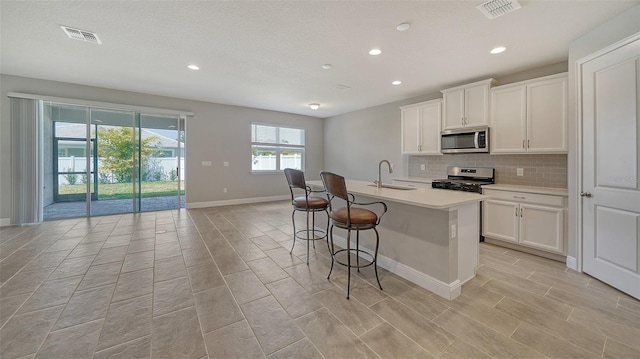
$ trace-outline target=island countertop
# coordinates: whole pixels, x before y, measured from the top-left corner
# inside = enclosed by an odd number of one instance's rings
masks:
[[[424,188],[418,188],[410,190],[403,190],[387,188],[377,188],[373,183],[369,182],[353,180],[346,180],[347,191],[351,193],[377,199],[396,202],[416,206],[434,209],[446,209],[470,203],[482,201],[491,198],[488,196],[474,193],[442,189]],[[306,181],[309,186],[324,188],[322,182],[318,180],[313,181]]]

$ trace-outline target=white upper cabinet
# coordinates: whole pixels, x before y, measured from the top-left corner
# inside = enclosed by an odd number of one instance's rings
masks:
[[[442,100],[439,99],[401,107],[402,154],[440,154],[440,128],[442,108]]]
[[[443,120],[443,130],[468,127],[485,126],[489,124],[490,106],[489,98],[491,85],[494,81],[492,78],[485,80],[444,90],[442,90],[444,107]]]
[[[490,123],[491,153],[567,153],[567,74],[563,73],[532,80],[491,88],[491,119]]]

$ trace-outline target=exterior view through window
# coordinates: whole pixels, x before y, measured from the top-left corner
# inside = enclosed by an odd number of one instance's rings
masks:
[[[304,170],[305,133],[305,129],[259,124],[253,123],[251,126],[251,138],[252,172],[280,171],[289,168]]]

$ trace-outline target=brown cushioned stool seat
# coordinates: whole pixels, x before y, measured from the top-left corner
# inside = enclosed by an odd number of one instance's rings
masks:
[[[328,204],[328,200],[324,198],[318,197],[310,197],[300,196],[293,199],[293,205],[298,209],[321,209],[323,210],[327,208]]]
[[[378,219],[377,214],[369,210],[360,208],[352,207],[348,210],[346,206],[338,209],[331,212],[331,219],[337,222],[344,223],[346,224],[348,221],[348,211],[350,213],[350,223],[354,225],[375,225]]]

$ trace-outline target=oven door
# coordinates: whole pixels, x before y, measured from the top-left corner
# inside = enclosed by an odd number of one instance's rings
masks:
[[[489,147],[488,144],[488,128],[479,128],[477,129],[467,129],[443,131],[441,134],[441,153],[459,153],[488,152]]]

